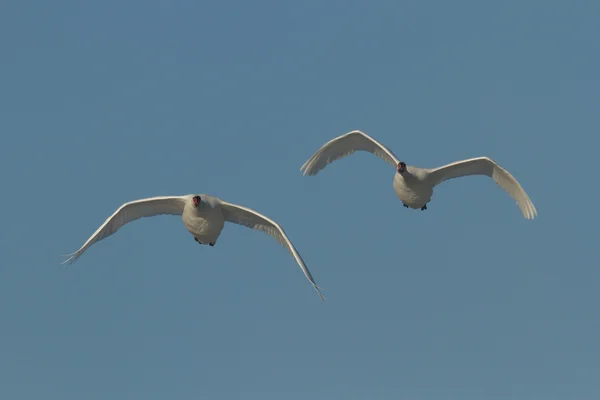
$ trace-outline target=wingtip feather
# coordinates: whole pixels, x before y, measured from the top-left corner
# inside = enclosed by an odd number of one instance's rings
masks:
[[[78,257],[76,252],[68,254],[64,255],[60,255],[63,257],[67,257],[67,259],[60,263],[62,264],[59,265],[63,265],[66,267],[74,263]]]
[[[321,293],[321,289],[322,291],[323,289],[314,283],[312,283],[313,286],[319,295],[322,301],[324,302],[326,300],[325,296]]]

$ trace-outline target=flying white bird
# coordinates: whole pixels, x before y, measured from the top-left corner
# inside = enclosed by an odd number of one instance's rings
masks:
[[[319,149],[300,169],[304,175],[315,175],[322,169],[330,163],[358,151],[365,151],[373,153],[396,168],[393,183],[394,192],[407,208],[426,210],[428,201],[430,202],[434,187],[447,180],[470,175],[485,175],[490,177],[516,201],[525,219],[533,219],[537,214],[537,210],[526,193],[516,179],[508,172],[488,157],[473,158],[448,164],[437,168],[429,169],[412,166],[407,166],[405,162],[398,159],[391,150],[368,135],[360,131],[355,130],[331,140]]]
[[[124,225],[132,221],[145,217],[168,214],[181,216],[185,226],[199,244],[214,246],[223,228],[226,221],[234,223],[265,232],[274,238],[288,250],[298,263],[306,277],[317,291],[322,300],[325,299],[300,255],[279,224],[265,216],[251,209],[226,202],[218,198],[204,194],[195,195],[191,194],[183,196],[166,196],[141,199],[125,203],[104,222],[79,250],[65,257],[70,257],[62,263],[72,264],[93,244],[113,234]]]

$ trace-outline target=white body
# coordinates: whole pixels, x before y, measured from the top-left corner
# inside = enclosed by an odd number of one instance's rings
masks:
[[[187,230],[202,244],[207,244],[211,243],[215,244],[224,226],[225,218],[223,213],[220,207],[194,208],[192,204],[189,201],[185,206],[182,216],[183,222]]]
[[[429,184],[426,180],[419,179],[415,176],[408,174],[401,175],[400,173],[396,172],[393,181],[393,188],[398,198],[407,206],[414,209],[419,209],[424,205],[430,201],[433,193],[433,186]]]
[[[316,175],[319,171],[332,162],[358,151],[366,151],[374,154],[393,166],[397,168],[393,181],[393,187],[396,194],[405,206],[415,209],[425,209],[433,194],[434,187],[447,180],[470,175],[484,175],[490,177],[516,201],[525,219],[533,219],[537,214],[537,210],[526,193],[516,179],[508,172],[488,157],[480,157],[455,162],[436,168],[430,169],[408,166],[399,160],[391,150],[368,135],[360,131],[352,131],[331,140],[324,145],[300,167],[304,175]]]
[[[306,277],[318,293],[321,299],[325,300],[302,258],[287,236],[282,227],[274,221],[252,209],[226,202],[218,198],[204,194],[198,195],[190,195],[181,196],[167,196],[142,199],[129,202],[124,204],[108,218],[84,244],[79,250],[67,256],[69,258],[63,263],[72,264],[93,244],[113,234],[123,225],[140,218],[164,214],[177,215],[181,216],[183,223],[188,230],[200,244],[215,244],[224,226],[225,221],[234,223],[265,232],[274,238],[289,251],[301,268]]]

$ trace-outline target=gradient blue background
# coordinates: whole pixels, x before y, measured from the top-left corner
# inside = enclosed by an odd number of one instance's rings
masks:
[[[0,398],[5,399],[194,399],[596,399],[600,397],[598,222],[597,146],[600,123],[600,3],[589,1],[437,1],[433,2],[285,1],[161,1],[97,2],[12,0],[0,5],[0,148],[2,263],[0,270]],[[288,253],[274,239],[243,227],[227,225],[216,247],[198,246],[176,216],[138,220],[89,250],[71,268],[60,267],[60,255],[75,251],[120,204],[139,197],[204,192],[259,210],[283,224],[328,299],[323,304]],[[410,164],[431,167],[470,157],[489,155],[516,176],[537,206],[539,218],[525,221],[515,203],[489,179],[474,176],[439,186],[426,212],[404,209],[391,188],[394,170],[372,154],[360,153],[333,164],[316,177],[303,177],[298,169],[326,140],[358,128],[382,141]]]

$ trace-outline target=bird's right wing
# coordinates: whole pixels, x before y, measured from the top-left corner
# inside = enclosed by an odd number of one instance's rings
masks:
[[[62,263],[72,264],[78,258],[91,246],[95,243],[113,234],[124,225],[132,221],[145,217],[168,214],[173,215],[181,215],[185,205],[185,201],[183,196],[162,196],[135,200],[124,204],[117,209],[96,231],[83,245],[80,249],[73,253],[67,255],[68,259]]]
[[[531,200],[516,178],[494,161],[488,157],[479,157],[458,161],[430,170],[430,178],[434,186],[438,185],[448,180],[473,175],[484,175],[491,178],[516,201],[523,215],[527,219],[534,219],[537,214],[536,208]]]
[[[304,163],[300,170],[303,171],[303,175],[315,175],[322,169],[332,162],[339,159],[352,154],[356,151],[367,151],[379,157],[388,163],[396,167],[399,161],[392,151],[365,133],[357,130],[355,130],[333,139],[320,148],[313,156]]]
[[[264,232],[276,239],[280,244],[284,246],[295,259],[299,265],[306,277],[318,293],[322,300],[326,300],[325,299],[300,255],[280,225],[274,221],[252,209],[223,201],[221,201],[222,208],[226,221],[234,223]]]

